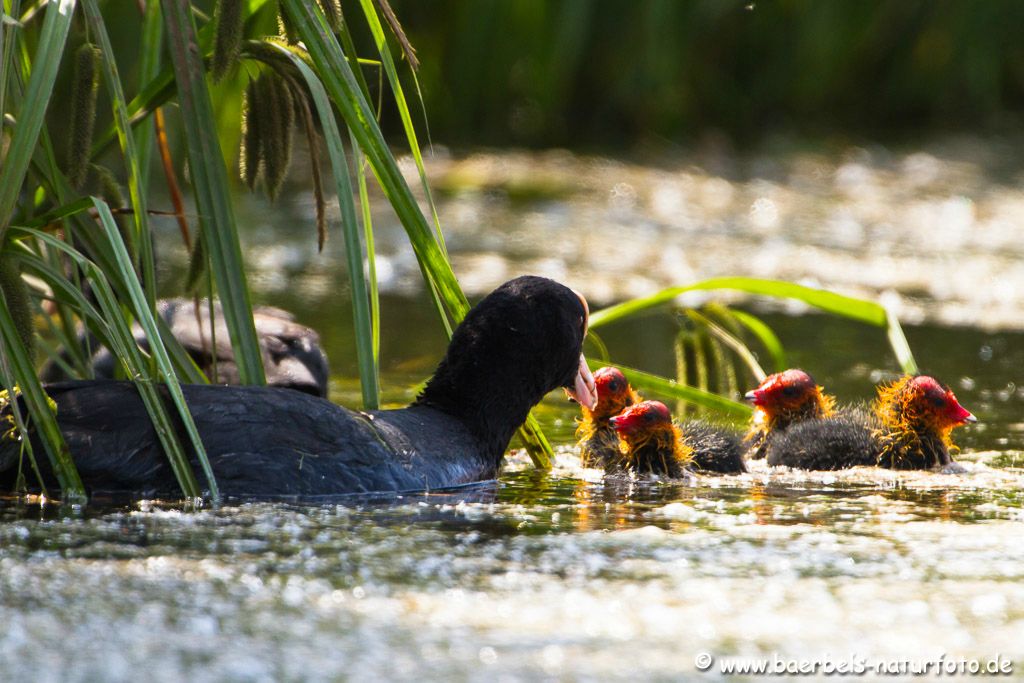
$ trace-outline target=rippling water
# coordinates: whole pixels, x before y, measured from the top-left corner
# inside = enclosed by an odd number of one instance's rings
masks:
[[[197,511],[152,502],[73,509],[0,501],[0,680],[74,681],[148,679],[158,681],[397,680],[676,680],[696,677],[696,655],[910,658],[1010,658],[1024,672],[1024,396],[1020,248],[1011,214],[1024,197],[989,147],[967,154],[948,147],[915,153],[853,150],[831,157],[795,154],[781,162],[705,157],[701,166],[648,168],[566,155],[485,155],[434,161],[449,244],[464,284],[477,294],[522,269],[563,277],[599,302],[717,273],[799,277],[851,292],[885,296],[908,317],[907,336],[923,368],[948,382],[982,423],[957,432],[967,473],[958,475],[861,469],[837,473],[794,473],[754,463],[748,475],[673,481],[614,479],[581,467],[572,443],[574,412],[554,397],[539,410],[545,430],[559,446],[556,470],[538,474],[521,453],[513,454],[499,482],[421,496],[226,505]],[[252,212],[247,237],[257,298],[290,308],[321,331],[333,365],[332,399],[357,405],[348,303],[338,299],[338,239],[324,258],[313,255],[311,234],[281,231],[309,208],[299,196],[277,213]],[[882,332],[840,320],[756,309],[781,336],[793,365],[805,367],[844,401],[870,400],[873,386],[896,371]],[[445,345],[396,228],[381,217],[386,399],[401,404],[435,364]],[[616,360],[671,375],[674,321],[664,316],[617,324],[601,331]],[[178,256],[164,249],[171,271]]]
[[[308,505],[246,504],[190,513],[151,505],[72,512],[5,505],[0,511],[0,663],[37,680],[127,680],[142,671],[153,680],[530,680],[676,679],[694,674],[695,654],[869,657],[1002,656],[1024,661],[1024,547],[1020,543],[1024,475],[1017,469],[993,465],[990,453],[971,456],[964,476],[866,470],[836,474],[771,472],[757,465],[749,475],[678,482],[603,480],[599,471],[580,469],[575,453],[563,451],[552,475],[536,474],[519,456],[500,482],[452,493],[366,502],[355,500]]]

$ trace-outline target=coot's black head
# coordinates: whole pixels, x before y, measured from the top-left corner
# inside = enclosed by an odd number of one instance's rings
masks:
[[[585,299],[574,291],[552,280],[534,276],[523,276],[505,283],[481,300],[467,315],[455,331],[445,356],[415,404],[439,409],[460,419],[487,447],[490,454],[500,458],[516,428],[522,424],[531,408],[552,390],[564,386],[578,401],[591,408],[596,404],[596,388],[581,353],[588,322],[588,311]]]

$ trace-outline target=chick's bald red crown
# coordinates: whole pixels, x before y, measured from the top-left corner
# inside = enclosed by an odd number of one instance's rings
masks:
[[[744,399],[761,408],[767,408],[799,405],[817,392],[817,385],[811,376],[803,370],[797,369],[790,369],[783,372],[770,375],[755,389],[746,393]]]
[[[629,408],[619,415],[610,419],[609,424],[619,433],[623,435],[630,434],[649,429],[653,429],[672,424],[672,416],[666,405],[658,401],[644,401]]]
[[[960,404],[951,390],[932,377],[923,375],[914,377],[907,383],[907,388],[918,393],[916,399],[924,409],[931,412],[950,424],[956,425],[977,422],[977,418]]]

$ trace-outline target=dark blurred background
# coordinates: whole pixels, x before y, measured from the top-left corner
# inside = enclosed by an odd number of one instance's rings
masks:
[[[431,0],[392,0],[392,5],[421,58],[420,81],[433,140],[458,145],[564,146],[576,149],[619,149],[696,141],[713,132],[740,146],[756,144],[772,133],[815,138],[910,140],[933,133],[969,129],[974,133],[1018,128],[1024,103],[1024,4],[1015,0],[953,1],[692,0]],[[390,111],[387,124],[397,131],[397,118]]]

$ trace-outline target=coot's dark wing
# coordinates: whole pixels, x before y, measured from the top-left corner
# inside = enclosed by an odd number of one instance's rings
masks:
[[[693,459],[689,466],[698,471],[721,473],[742,473],[747,471],[743,458],[742,437],[736,432],[698,420],[685,422],[682,426],[683,442],[693,449]]]
[[[222,493],[241,496],[316,495],[439,488],[495,476],[478,455],[479,448],[455,420],[430,409],[385,411],[372,415],[353,412],[316,397],[293,391],[251,387],[185,386],[184,391]],[[56,384],[46,388],[58,405],[58,420],[85,485],[90,492],[124,492],[146,496],[177,496],[181,493],[136,389],[129,382],[97,381]],[[0,445],[0,463],[11,462],[9,449],[17,449],[17,444]],[[0,475],[0,482],[10,488],[11,470]],[[203,482],[198,463],[193,458],[194,470]]]
[[[795,468],[811,470],[837,470],[861,465],[872,466],[877,464],[879,446],[873,435],[874,424],[873,419],[865,409],[851,407],[830,417],[808,420],[792,425],[773,438],[768,449],[767,461],[769,465],[784,465]]]

